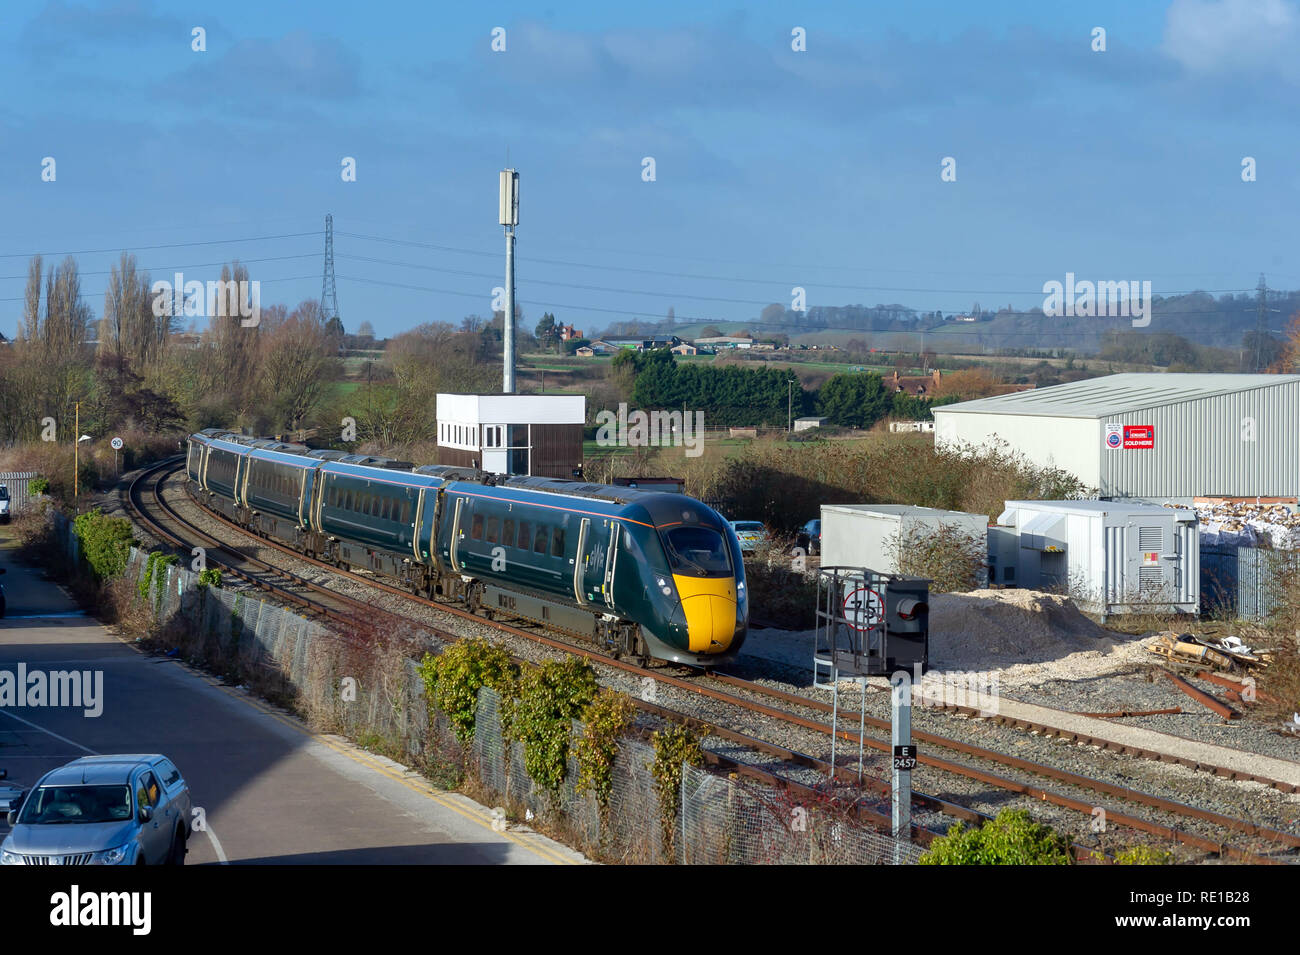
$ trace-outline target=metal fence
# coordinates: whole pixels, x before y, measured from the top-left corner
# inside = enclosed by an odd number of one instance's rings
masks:
[[[317,623],[238,591],[198,586],[198,574],[182,566],[156,567],[147,597],[166,633],[183,637],[185,650],[214,667],[242,674],[261,674],[260,687],[278,684],[303,712],[321,716],[355,739],[383,741],[409,754],[413,763],[454,765],[475,780],[479,796],[518,815],[543,820],[547,829],[598,861],[631,864],[681,863],[686,864],[908,864],[916,861],[919,848],[816,807],[796,805],[770,790],[688,766],[684,767],[679,814],[666,826],[652,769],[654,748],[637,739],[623,739],[612,769],[612,795],[604,813],[591,793],[577,793],[578,765],[571,753],[565,778],[554,793],[538,785],[526,772],[524,744],[504,737],[498,694],[486,687],[479,692],[474,737],[463,747],[444,713],[429,708],[416,661],[404,656],[397,666],[356,666],[359,655],[348,656],[349,642]],[[56,527],[70,565],[78,561],[79,544],[70,521],[56,513]],[[123,576],[138,587],[148,571],[148,553],[132,547]],[[348,675],[355,675],[352,696],[342,692]],[[584,731],[581,722],[573,722],[575,738]]]
[[[1211,612],[1227,612],[1240,619],[1263,623],[1276,608],[1281,585],[1279,578],[1281,574],[1300,568],[1300,551],[1225,545],[1201,546],[1201,572],[1202,609]]]
[[[10,507],[11,513],[17,513],[28,505],[32,496],[28,490],[29,482],[39,476],[38,472],[0,472],[0,483],[8,488],[11,502]]]

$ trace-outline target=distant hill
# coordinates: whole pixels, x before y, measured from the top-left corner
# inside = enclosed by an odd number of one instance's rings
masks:
[[[756,337],[787,333],[793,342],[809,344],[815,342],[844,344],[855,339],[867,340],[872,347],[919,349],[924,334],[924,346],[937,352],[979,353],[1008,349],[1068,349],[1080,354],[1097,354],[1108,332],[1135,332],[1141,334],[1174,334],[1200,345],[1226,349],[1240,348],[1245,335],[1256,329],[1258,302],[1254,292],[1216,297],[1201,291],[1178,296],[1153,298],[1150,324],[1136,329],[1129,318],[1048,317],[1039,309],[1028,311],[983,311],[975,321],[955,321],[953,316],[919,311],[902,304],[880,305],[817,306],[800,313],[768,305],[760,317],[748,322],[674,323],[671,332],[685,338],[699,337],[705,327],[714,327],[726,334],[748,328]],[[1284,328],[1292,316],[1300,312],[1300,292],[1269,292],[1265,327],[1273,331]],[[639,324],[641,334],[666,333],[668,322]]]

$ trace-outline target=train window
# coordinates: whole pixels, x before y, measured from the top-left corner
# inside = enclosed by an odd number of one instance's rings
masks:
[[[401,522],[404,524],[411,524],[411,504],[409,500],[403,500],[402,505]]]
[[[368,512],[371,517],[379,517],[380,507],[380,500],[378,496],[374,494],[368,495],[369,501],[369,505]]]
[[[551,556],[560,557],[564,556],[564,545],[565,533],[562,528],[556,528],[552,536]]]
[[[343,495],[343,510],[352,510],[353,504],[353,492],[350,490],[346,490]]]
[[[662,535],[673,572],[688,571],[698,576],[718,576],[730,574],[731,570],[727,545],[721,534],[709,527],[697,526],[678,526]]]
[[[545,527],[537,526],[534,542],[534,552],[545,554],[547,547],[548,531]]]
[[[483,536],[483,526],[484,520],[482,514],[475,514],[472,521],[471,534],[472,539],[481,540]]]
[[[496,517],[488,518],[486,540],[489,543],[498,543],[500,539],[500,519]]]
[[[515,540],[515,523],[511,518],[504,521],[501,539],[502,543],[513,547]]]
[[[527,520],[519,523],[517,542],[518,548],[526,551],[530,549],[532,526]]]

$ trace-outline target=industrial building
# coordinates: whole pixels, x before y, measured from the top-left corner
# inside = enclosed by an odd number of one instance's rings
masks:
[[[1061,468],[1107,499],[1135,498],[1187,506],[1199,497],[1296,499],[1300,492],[1300,375],[1170,374],[1121,374],[934,408],[936,446],[988,446],[1000,441],[1035,465]]]

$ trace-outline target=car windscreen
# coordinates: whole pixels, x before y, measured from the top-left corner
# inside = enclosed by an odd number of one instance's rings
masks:
[[[758,522],[738,522],[733,525],[736,532],[760,532],[764,529],[762,524]]]
[[[9,492],[7,488],[3,486],[0,486],[0,501],[7,500],[9,499]]]
[[[711,528],[699,526],[682,526],[671,529],[662,535],[673,572],[689,574],[695,576],[729,576],[731,571],[727,542],[719,532]]]
[[[129,787],[121,784],[110,785],[44,786],[37,789],[27,799],[18,820],[18,824],[93,824],[127,820],[131,818],[131,803]]]

